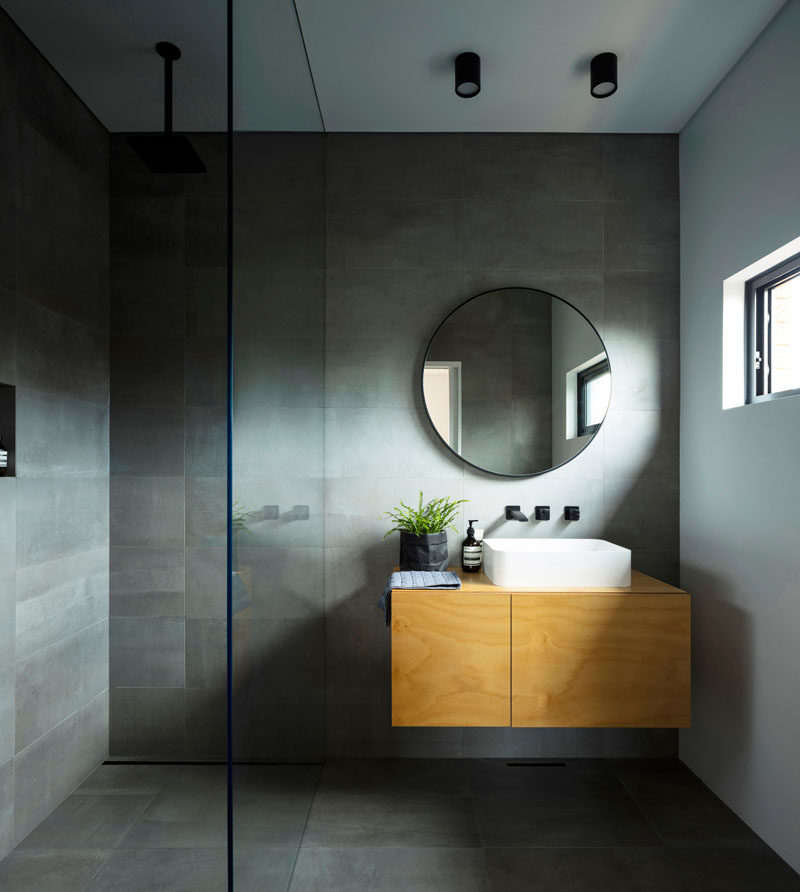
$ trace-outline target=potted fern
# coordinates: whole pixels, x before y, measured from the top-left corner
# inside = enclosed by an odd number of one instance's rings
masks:
[[[468,500],[452,500],[448,498],[436,498],[423,505],[423,494],[420,490],[418,507],[414,508],[401,501],[399,506],[385,512],[382,516],[389,518],[393,525],[384,538],[395,532],[400,532],[400,556],[399,565],[401,570],[445,571],[449,563],[449,555],[447,542],[447,527],[457,531],[453,523],[460,505]]]

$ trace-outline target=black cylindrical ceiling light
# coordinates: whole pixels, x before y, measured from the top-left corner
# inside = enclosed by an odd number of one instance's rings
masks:
[[[480,92],[480,58],[475,52],[465,52],[458,55],[455,60],[455,93],[462,98],[472,98]]]
[[[595,98],[607,98],[616,92],[618,84],[617,71],[617,55],[611,52],[605,52],[595,56],[591,61],[590,71],[591,75],[591,95]]]

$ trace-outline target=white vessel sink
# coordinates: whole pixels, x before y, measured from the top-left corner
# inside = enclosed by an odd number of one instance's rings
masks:
[[[488,538],[483,541],[484,571],[494,585],[506,587],[542,588],[547,587],[628,587],[631,580],[631,551],[601,539],[516,539]]]

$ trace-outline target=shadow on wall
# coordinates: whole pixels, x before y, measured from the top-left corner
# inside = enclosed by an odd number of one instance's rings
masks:
[[[752,689],[753,661],[753,622],[751,613],[713,593],[731,590],[728,580],[695,565],[684,565],[683,572],[693,591],[692,606],[692,675],[693,715],[702,716],[703,724],[717,725],[716,732],[721,731],[730,743],[729,747],[719,748],[715,753],[714,777],[736,788],[746,788],[749,782],[746,776],[749,761],[751,730],[754,726]],[[681,742],[691,747],[692,729],[681,732]]]
[[[281,578],[275,564],[263,559],[270,549],[256,546],[236,549],[235,556],[233,642],[234,677],[233,725],[234,759],[246,762],[318,762],[324,758],[324,622],[316,607],[322,597],[310,581],[304,598]],[[194,620],[210,624],[205,640],[197,640],[187,652],[198,687],[187,688],[187,730],[193,758],[224,759],[226,750],[226,661],[225,620]],[[296,598],[294,615],[285,608]]]
[[[324,732],[323,717],[324,695],[324,623],[322,619],[261,619],[253,616],[249,607],[234,618],[234,684],[233,717],[234,755],[235,760],[260,762],[267,761],[316,762],[324,759]]]
[[[326,672],[328,691],[327,718],[328,758],[410,757],[434,754],[440,757],[460,757],[462,753],[462,728],[392,728],[391,723],[391,687],[390,634],[377,603],[392,568],[398,561],[399,542],[397,535],[365,546],[348,566],[336,567],[331,579],[332,586],[326,594],[326,617],[327,635]]]

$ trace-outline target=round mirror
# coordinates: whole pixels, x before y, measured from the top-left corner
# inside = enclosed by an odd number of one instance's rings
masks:
[[[438,327],[427,349],[422,374],[424,402],[430,422],[443,442],[466,462],[482,470],[505,476],[529,476],[544,473],[574,458],[592,440],[605,418],[611,391],[610,365],[602,340],[589,320],[569,303],[547,292],[526,288],[503,288],[480,294],[457,307]]]

